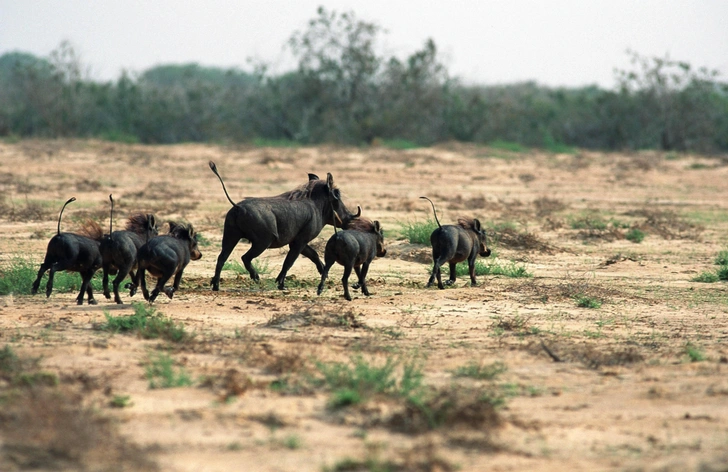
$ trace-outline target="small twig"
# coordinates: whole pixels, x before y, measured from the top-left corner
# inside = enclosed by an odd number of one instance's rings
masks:
[[[564,362],[548,348],[542,338],[541,340],[541,345],[544,350],[554,361],[555,362]]]

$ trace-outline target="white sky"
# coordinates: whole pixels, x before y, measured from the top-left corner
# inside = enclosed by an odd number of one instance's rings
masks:
[[[626,49],[631,49],[644,56],[664,56],[721,71],[722,80],[728,80],[728,0],[467,0],[431,1],[401,0],[291,0],[238,0],[0,0],[0,54],[17,50],[45,57],[64,40],[70,41],[95,80],[116,80],[123,69],[138,73],[157,64],[196,62],[204,66],[235,67],[250,71],[249,58],[272,64],[275,73],[293,68],[290,56],[283,50],[286,40],[297,30],[304,30],[308,20],[314,18],[319,4],[330,10],[355,12],[359,19],[376,22],[388,32],[381,37],[382,53],[403,58],[421,48],[427,38],[433,38],[451,75],[470,83],[491,84],[534,80],[545,86],[574,86],[597,84],[608,89],[614,86],[614,68],[630,68]]]

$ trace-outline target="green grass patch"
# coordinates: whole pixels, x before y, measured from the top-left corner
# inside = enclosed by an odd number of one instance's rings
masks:
[[[644,240],[645,236],[644,232],[636,228],[632,228],[634,229],[630,229],[625,235],[625,238],[630,241],[634,243],[640,243]]]
[[[507,370],[505,364],[501,362],[495,362],[488,365],[484,365],[480,363],[472,361],[464,366],[459,367],[452,373],[456,377],[464,377],[482,380],[492,380],[499,375]]]
[[[476,259],[474,266],[476,276],[497,275],[515,278],[528,278],[534,276],[524,266],[513,261],[503,264],[497,260],[487,259],[489,260],[480,259]],[[469,277],[469,267],[467,261],[456,264],[456,276],[461,277]],[[441,271],[443,276],[449,276],[449,269],[448,264],[442,264]],[[432,274],[432,265],[427,272]]]
[[[364,403],[377,395],[381,395],[398,398],[415,398],[421,393],[423,375],[420,365],[415,361],[407,362],[402,365],[402,372],[398,379],[395,373],[401,362],[389,357],[383,365],[377,365],[367,362],[362,356],[356,356],[351,359],[349,363],[319,363],[315,366],[323,377],[320,383],[331,391],[329,406],[335,409]]]
[[[20,257],[16,257],[11,261],[9,265],[0,270],[0,295],[16,294],[17,295],[27,295],[31,294],[31,288],[40,267],[40,261],[36,265],[27,259]],[[81,276],[76,272],[56,272],[54,278],[53,291],[62,293],[79,292],[81,285]],[[102,291],[102,275],[100,271],[94,275],[91,281],[92,289],[97,292]],[[45,289],[48,278],[48,272],[46,272],[41,280],[38,293],[45,294]]]
[[[110,400],[109,405],[114,408],[124,408],[132,405],[131,397],[127,395],[114,395],[114,397]]]
[[[600,216],[596,215],[587,215],[583,216],[569,218],[569,224],[572,229],[581,230],[606,230],[609,224],[609,222]]]
[[[153,389],[168,388],[191,386],[193,383],[188,373],[181,367],[176,369],[174,361],[170,356],[164,353],[151,355],[145,368],[145,375],[149,383],[149,388]]]
[[[691,281],[695,282],[706,283],[714,283],[719,281],[718,275],[714,272],[704,271],[703,272],[691,279]]]
[[[707,359],[703,351],[696,346],[691,343],[687,343],[685,347],[685,353],[688,357],[691,362],[701,362]]]
[[[728,266],[728,250],[721,250],[716,257],[714,261],[716,265],[724,266]]]
[[[423,244],[430,245],[430,237],[433,231],[439,227],[434,219],[428,219],[423,222],[407,222],[402,225],[401,234],[410,244]]]
[[[197,242],[200,247],[208,247],[212,245],[212,242],[202,233],[197,232],[199,233],[195,233],[195,238]]]
[[[156,313],[156,309],[150,305],[140,302],[135,302],[131,304],[134,309],[134,314],[125,316],[112,316],[107,312],[103,312],[107,322],[101,325],[99,329],[116,333],[121,332],[134,332],[146,339],[156,339],[161,338],[173,342],[181,342],[191,338],[193,336],[186,332],[183,324],[174,322],[171,318],[165,317],[164,315]]]
[[[577,294],[574,298],[578,307],[584,308],[597,309],[602,306],[602,301],[595,297],[583,294]]]
[[[229,270],[234,272],[239,275],[249,275],[248,271],[243,264],[233,260],[234,261],[227,261],[223,266],[223,270]],[[271,272],[268,260],[263,260],[257,259],[252,261],[253,268],[260,274],[267,274]]]

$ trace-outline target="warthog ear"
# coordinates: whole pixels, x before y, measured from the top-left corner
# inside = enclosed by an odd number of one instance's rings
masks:
[[[190,239],[195,239],[196,237],[196,233],[192,225],[193,224],[187,224],[186,223],[185,228],[189,235]]]
[[[168,221],[169,228],[169,232],[172,233],[179,225],[179,224],[173,221]]]
[[[320,180],[319,176],[315,174],[311,173],[308,173],[308,177],[309,181]]]
[[[148,228],[153,230],[157,228],[156,220],[153,214],[147,214],[147,220]]]
[[[333,177],[331,173],[327,173],[327,185],[329,189],[329,190],[333,190],[334,186],[334,182]]]
[[[473,219],[473,228],[477,233],[481,232],[481,225],[478,219]]]

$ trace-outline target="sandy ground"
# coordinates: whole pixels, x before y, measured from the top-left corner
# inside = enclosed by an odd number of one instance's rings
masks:
[[[35,463],[35,469],[104,470],[223,471],[420,470],[728,470],[728,294],[725,284],[693,282],[698,273],[717,270],[714,261],[728,240],[728,169],[719,158],[649,152],[618,154],[587,152],[559,155],[450,144],[406,151],[328,147],[264,148],[193,145],[147,146],[85,141],[23,141],[0,144],[0,265],[9,267],[22,257],[40,265],[64,200],[77,197],[64,213],[63,230],[72,231],[87,217],[108,228],[108,194],[113,193],[117,205],[116,226],[134,211],[154,212],[161,220],[188,220],[202,236],[202,260],[190,262],[175,299],[159,298],[153,308],[184,326],[194,338],[177,343],[100,330],[106,314],[117,317],[134,313],[128,293],[120,306],[97,293],[98,306],[75,305],[76,293],[0,296],[0,343],[21,357],[39,359],[39,368],[61,379],[61,387],[110,423],[116,443],[78,453],[67,463],[52,459]],[[229,204],[206,162],[214,159],[233,198],[275,195],[305,183],[307,173],[332,174],[348,206],[383,224],[389,255],[374,261],[369,274],[371,297],[355,292],[353,302],[343,300],[340,265],[332,269],[326,291],[317,297],[318,272],[310,261],[300,258],[291,269],[286,292],[272,286],[287,251],[270,249],[257,261],[268,269],[260,285],[226,269],[218,293],[209,290]],[[415,362],[424,374],[423,383],[451,403],[456,419],[436,427],[401,427],[407,409],[403,399],[378,395],[358,406],[331,409],[329,388],[312,381],[320,362],[350,362],[356,355],[375,366],[396,360],[398,377],[406,362]],[[431,218],[431,208],[419,195],[434,199],[442,223],[452,223],[460,216],[477,217],[489,229],[494,256],[483,262],[526,269],[533,277],[479,276],[476,288],[463,276],[449,289],[425,288],[431,261],[428,246],[410,244],[401,237],[403,226]],[[160,352],[170,356],[192,378],[192,387],[151,388],[144,369]],[[6,446],[18,443],[18,432],[4,430],[2,470],[20,470],[24,462]],[[502,369],[491,380],[457,376],[454,372],[476,364]],[[121,443],[147,461],[135,465],[109,459]],[[624,238],[630,227],[642,227],[647,237],[639,244]],[[577,307],[577,294],[602,301],[600,308]],[[327,226],[314,243],[320,254],[333,229]],[[483,397],[497,398],[495,409],[483,418]],[[610,221],[608,228],[579,227],[579,222]],[[249,244],[240,243],[229,260],[239,261]],[[114,398],[127,398],[122,409],[110,406]]]

